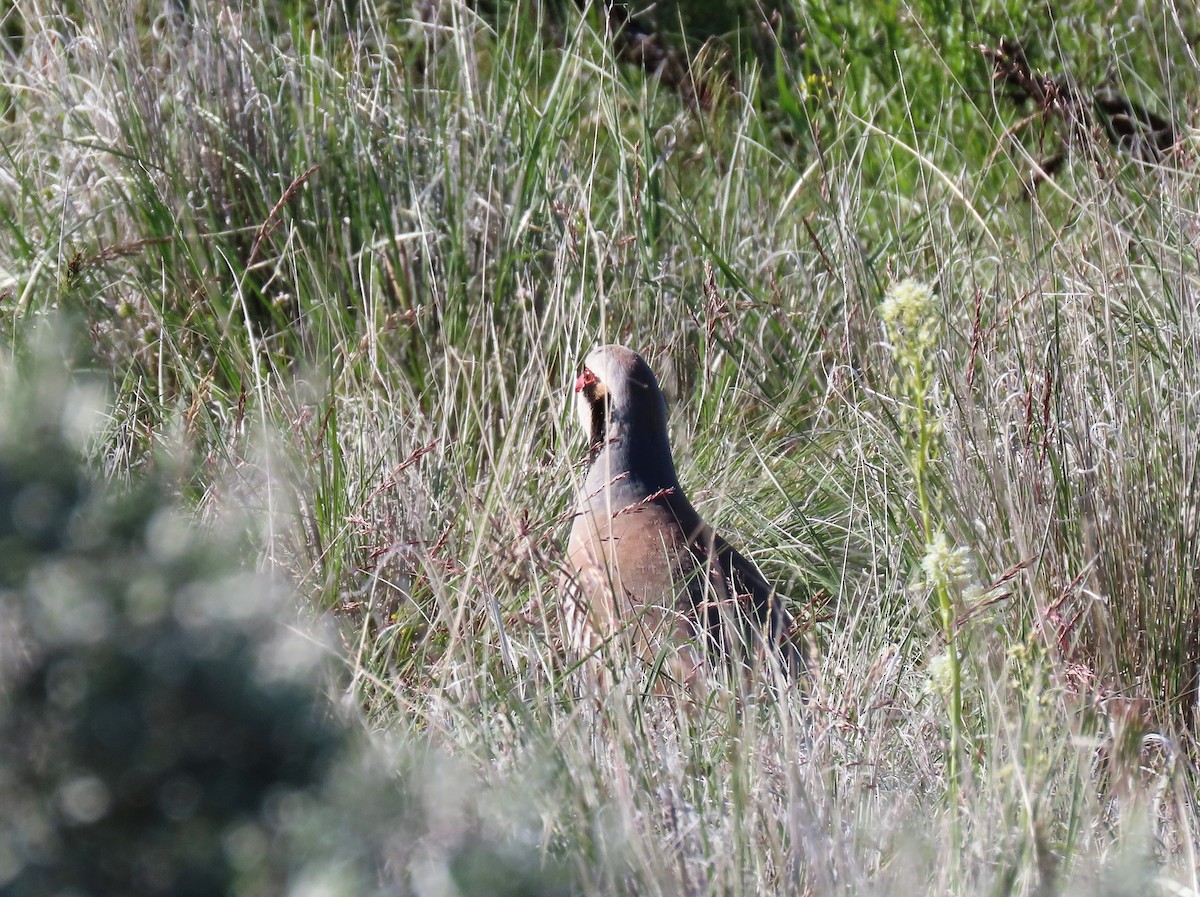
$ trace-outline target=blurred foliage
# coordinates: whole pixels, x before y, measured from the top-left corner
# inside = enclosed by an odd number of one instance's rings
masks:
[[[451,876],[462,894],[494,894],[497,874],[524,894],[552,893],[538,863],[515,849],[495,849],[474,835],[468,820],[416,853],[427,826],[411,809],[421,790],[435,793],[441,781],[412,750],[389,759],[363,742],[360,726],[344,719],[322,692],[329,683],[329,650],[288,618],[296,615],[275,582],[232,565],[229,539],[198,531],[149,483],[124,493],[102,486],[79,462],[90,432],[103,418],[102,392],[69,375],[67,358],[44,350],[7,373],[0,392],[0,742],[0,890],[7,895],[260,895],[302,892],[355,895],[406,893],[414,869]]]

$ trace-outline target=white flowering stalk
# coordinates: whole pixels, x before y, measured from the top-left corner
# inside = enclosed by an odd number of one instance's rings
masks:
[[[931,515],[926,488],[926,469],[933,458],[936,438],[940,433],[940,425],[930,418],[927,407],[932,391],[933,369],[933,353],[939,336],[934,294],[927,285],[911,280],[905,280],[892,286],[880,307],[880,314],[892,354],[898,368],[898,377],[893,383],[893,390],[901,399],[899,420],[914,436],[910,449],[910,464],[915,475],[924,536],[927,543],[931,541]]]
[[[985,591],[977,579],[974,564],[967,549],[962,546],[952,546],[945,532],[939,531],[927,545],[913,586],[924,595],[931,592],[938,596],[939,623],[949,645],[953,646],[956,652],[953,663],[949,649],[927,662],[927,674],[926,693],[944,699],[948,706],[954,706],[956,681],[961,691],[961,660],[966,647],[958,625],[963,618],[962,614],[985,599]]]
[[[934,296],[928,285],[912,280],[904,280],[892,286],[886,295],[880,307],[880,312],[894,355],[903,368],[909,367],[923,371],[928,369],[932,351],[936,345],[938,336],[937,322],[935,318]]]
[[[927,285],[909,279],[891,286],[879,308],[887,340],[898,371],[893,387],[901,403],[899,419],[909,438],[909,460],[917,492],[922,536],[927,548],[921,562],[921,576],[937,597],[937,613],[946,648],[928,667],[937,671],[937,683],[930,688],[947,701],[950,730],[948,776],[952,809],[956,821],[963,737],[961,656],[956,621],[955,595],[974,577],[965,549],[953,547],[938,525],[930,497],[929,483],[941,433],[940,421],[929,411],[933,398],[934,354],[941,331],[934,294]]]

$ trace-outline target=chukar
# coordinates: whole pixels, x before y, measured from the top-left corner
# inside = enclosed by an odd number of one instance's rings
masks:
[[[654,374],[641,356],[622,345],[606,345],[590,354],[574,386],[579,419],[590,441],[590,463],[579,496],[568,544],[569,573],[563,588],[569,643],[582,655],[611,639],[622,637],[633,655],[662,667],[685,684],[692,684],[705,669],[705,658],[713,654],[750,663],[774,651],[785,670],[796,671],[802,666],[798,650],[784,638],[792,620],[757,567],[705,524],[681,490],[669,445],[666,403]]]

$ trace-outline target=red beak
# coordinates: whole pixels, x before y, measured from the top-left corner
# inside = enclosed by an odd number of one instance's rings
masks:
[[[596,377],[590,369],[585,368],[576,380],[574,390],[577,393],[598,382]]]

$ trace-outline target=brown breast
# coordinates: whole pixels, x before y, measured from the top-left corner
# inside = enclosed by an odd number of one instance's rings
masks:
[[[707,529],[689,507],[676,509],[665,498],[629,507],[611,516],[602,511],[585,512],[575,519],[568,545],[569,562],[575,574],[574,608],[568,608],[573,642],[578,649],[590,650],[621,633],[628,635],[632,651],[648,660],[664,651],[686,654],[685,666],[699,664],[695,597],[706,589],[701,579],[706,575],[691,547],[694,539]]]

